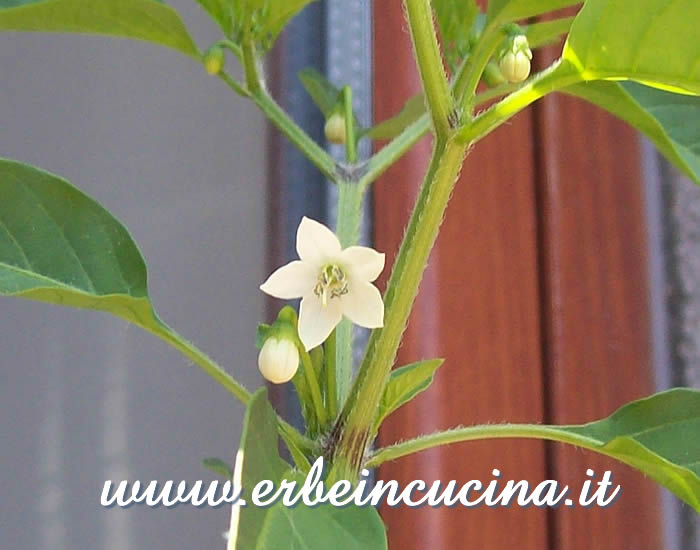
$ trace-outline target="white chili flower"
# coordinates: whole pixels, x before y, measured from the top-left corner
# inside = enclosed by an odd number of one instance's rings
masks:
[[[259,369],[265,379],[273,383],[278,384],[287,382],[293,378],[298,368],[300,359],[298,350],[294,342],[288,339],[271,336],[264,343],[258,358],[258,363]]]
[[[260,287],[263,292],[281,299],[302,298],[298,323],[298,331],[300,339],[307,351],[323,343],[344,316],[357,325],[369,328],[377,328],[383,326],[384,307],[380,293],[372,283],[384,268],[385,255],[367,247],[352,246],[343,250],[337,237],[329,228],[304,216],[298,228],[296,247],[300,260],[294,261],[276,270]]]

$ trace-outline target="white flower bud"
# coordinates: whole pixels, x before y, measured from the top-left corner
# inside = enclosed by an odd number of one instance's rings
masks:
[[[298,368],[300,359],[296,345],[290,339],[279,339],[273,336],[267,339],[264,343],[258,358],[258,363],[259,369],[265,379],[273,383],[278,384],[287,382],[293,378]]]
[[[339,113],[334,113],[326,121],[324,129],[326,138],[330,143],[337,144],[345,144],[346,140],[346,128],[345,119],[343,115]]]
[[[530,60],[524,52],[520,51],[516,53],[509,51],[504,54],[499,63],[499,68],[502,74],[509,82],[514,83],[521,82],[528,78],[531,68]]]

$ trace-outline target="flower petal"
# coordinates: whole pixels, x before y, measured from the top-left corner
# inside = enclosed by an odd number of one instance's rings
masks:
[[[322,264],[339,256],[341,251],[340,242],[334,233],[324,225],[307,217],[303,217],[297,231],[297,240],[296,242],[297,252],[301,260],[311,263],[315,268]]]
[[[385,263],[385,254],[378,252],[372,248],[360,246],[351,246],[341,252],[341,261],[346,268],[350,270],[353,278],[366,282],[370,282],[375,280],[383,270]]]
[[[378,328],[383,326],[384,306],[381,295],[378,289],[370,283],[361,281],[351,281],[349,287],[349,292],[340,298],[342,306],[342,313],[355,324],[367,328]]]
[[[314,268],[306,262],[296,260],[289,263],[279,268],[269,276],[269,277],[259,288],[264,292],[272,296],[283,299],[290,299],[300,297],[310,292],[316,283],[317,274]]]
[[[304,297],[301,302],[298,323],[298,331],[300,339],[307,351],[319,345],[325,341],[342,318],[340,300],[336,299],[330,299],[325,307],[317,296],[311,294]]]

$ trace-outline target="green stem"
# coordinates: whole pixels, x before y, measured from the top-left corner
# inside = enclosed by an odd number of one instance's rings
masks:
[[[565,430],[565,426],[553,426],[530,424],[503,424],[499,425],[486,425],[458,428],[419,437],[411,440],[405,441],[380,449],[371,455],[364,467],[371,468],[377,467],[383,463],[438,446],[475,440],[509,438],[534,438],[567,443],[600,452],[600,442],[590,438]]]
[[[476,90],[484,70],[495,50],[503,40],[504,36],[502,29],[496,28],[492,25],[488,25],[484,30],[480,40],[455,81],[454,90],[455,97],[460,101],[469,119],[471,117],[475,103]]]
[[[356,138],[355,133],[355,125],[352,95],[352,88],[346,85],[343,89],[344,103],[344,116],[346,132],[346,141],[345,145],[346,149],[346,158],[347,162],[353,164],[357,162]]]
[[[406,128],[397,136],[371,157],[367,165],[367,170],[360,179],[358,183],[362,188],[366,187],[373,182],[379,177],[430,130],[430,119],[426,113]]]
[[[362,203],[364,196],[364,188],[355,182],[349,181],[338,181],[338,214],[336,232],[343,248],[355,245],[358,241],[362,210]],[[353,324],[348,320],[344,318],[335,330],[335,341],[336,397],[337,403],[343,404],[350,390],[353,370]],[[357,163],[357,156],[354,117],[352,101],[352,89],[346,85],[343,89],[345,128],[346,126],[346,160],[352,164]]]
[[[304,371],[304,375],[310,392],[318,424],[321,428],[325,428],[327,423],[327,417],[318,379],[310,355],[299,340],[296,344],[301,358]]]
[[[246,32],[242,42],[242,49],[243,65],[247,89],[252,94],[254,94],[262,88],[258,71],[258,63],[255,51],[255,45],[249,32]]]
[[[335,421],[338,411],[338,404],[337,385],[336,378],[337,374],[336,365],[336,331],[334,330],[325,343],[325,380],[326,386],[325,391],[328,416],[331,421]]]
[[[436,135],[440,139],[446,138],[450,132],[450,121],[453,108],[452,97],[443,64],[434,24],[431,4],[430,0],[403,0],[407,16],[417,63],[425,95],[427,105]]]
[[[467,146],[452,140],[445,142],[437,140],[426,176],[404,238],[395,262],[385,295],[385,320],[384,327],[373,332],[356,381],[334,430],[335,448],[332,479],[356,479],[377,413],[377,407],[389,377],[398,347],[431,250],[436,239],[441,221],[464,158]]]
[[[335,162],[329,154],[306,134],[287,114],[274,100],[263,87],[250,95],[252,99],[268,118],[325,176],[335,183],[338,178]]]
[[[480,114],[470,123],[466,125],[457,132],[457,139],[462,143],[473,143],[482,138],[516,114],[537,100],[554,91],[560,90],[581,81],[580,74],[562,69],[562,65],[558,62],[535,76],[523,86]]]
[[[247,406],[250,401],[252,394],[240,383],[236,380],[219,365],[194,345],[181,336],[160,319],[156,319],[156,323],[151,326],[141,325],[144,329],[155,335],[198,365],[203,371]],[[308,451],[314,449],[315,443],[306,438],[289,424],[278,416],[278,431],[283,438],[300,448]]]

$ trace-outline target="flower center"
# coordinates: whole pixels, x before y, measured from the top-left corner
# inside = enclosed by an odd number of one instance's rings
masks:
[[[320,273],[316,284],[314,288],[314,294],[320,298],[324,307],[328,304],[328,299],[336,298],[348,293],[348,283],[346,274],[337,264],[330,264],[323,267]]]

